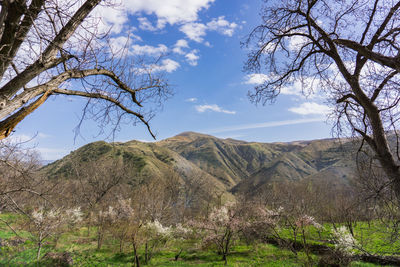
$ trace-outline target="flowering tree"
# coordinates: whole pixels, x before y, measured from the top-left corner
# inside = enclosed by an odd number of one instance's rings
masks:
[[[195,236],[192,229],[184,226],[180,223],[171,228],[171,238],[175,245],[175,246],[179,248],[179,249],[175,255],[174,259],[176,262],[179,258],[185,247],[192,247],[194,246],[196,241]]]
[[[262,242],[266,241],[271,238],[277,240],[281,240],[279,229],[279,223],[282,218],[282,207],[276,210],[270,209],[266,206],[252,202],[242,204],[242,208],[243,210],[241,219],[245,221],[245,223],[242,223],[242,233],[245,239],[249,241],[257,242],[262,241]]]
[[[115,205],[114,212],[114,217],[110,226],[110,230],[111,234],[119,240],[119,248],[120,252],[123,252],[123,246],[124,242],[127,238],[129,225],[134,218],[135,213],[131,205],[131,199],[118,199],[117,205]]]
[[[158,220],[151,222],[146,222],[141,229],[142,234],[144,238],[145,253],[144,257],[145,261],[145,264],[148,264],[154,254],[155,251],[166,244],[166,243],[171,237],[171,228],[163,226]]]
[[[94,222],[97,229],[97,249],[101,249],[104,240],[104,236],[106,232],[106,230],[110,228],[112,224],[116,223],[116,211],[115,211],[113,206],[107,206],[109,207],[102,210],[99,210],[96,217],[95,222]]]
[[[119,240],[119,249],[122,253],[124,241],[127,239],[129,226],[134,221],[134,217],[135,213],[131,205],[131,200],[127,199],[119,198],[117,202],[112,206],[111,205],[104,209],[99,211],[98,212],[95,223],[97,227],[97,238],[98,248],[99,250],[102,246],[105,234],[109,232],[115,237]]]
[[[41,206],[41,207],[34,209],[31,214],[27,214],[27,222],[26,229],[31,235],[31,240],[37,244],[37,260],[39,260],[41,251],[44,241],[54,236],[58,233],[62,231],[62,227],[66,224],[75,224],[81,221],[82,217],[82,214],[79,207],[70,209],[63,211],[61,208],[57,209],[52,208],[52,209]]]
[[[349,231],[346,226],[340,226],[340,227],[336,229],[334,227],[332,235],[333,239],[335,243],[335,249],[347,255],[351,255],[354,253],[354,249],[358,248],[358,243],[354,238],[352,234]]]
[[[307,256],[308,261],[311,265],[312,259],[310,253],[307,242],[306,232],[310,226],[314,227],[318,229],[321,229],[322,227],[323,226],[318,223],[317,223],[314,217],[306,215],[301,215],[303,216],[298,217],[295,223],[295,224],[300,230],[302,234],[302,243]]]
[[[210,213],[206,219],[202,221],[192,221],[190,224],[195,228],[201,231],[203,236],[203,242],[205,246],[214,245],[221,256],[222,254],[222,259],[227,265],[227,257],[230,251],[231,246],[237,237],[242,225],[241,217],[237,213],[233,204],[226,204],[218,208],[214,208]]]

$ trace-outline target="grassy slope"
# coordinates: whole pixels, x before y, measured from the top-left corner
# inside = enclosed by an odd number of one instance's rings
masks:
[[[347,183],[352,174],[353,166],[348,163],[351,156],[346,150],[354,149],[351,143],[341,144],[331,139],[285,143],[264,143],[246,142],[230,139],[219,139],[215,137],[191,132],[186,132],[158,143],[159,145],[175,151],[204,170],[222,181],[235,192],[252,192],[271,181],[287,180],[297,180],[305,178],[322,179],[329,177],[341,183]]]
[[[167,148],[162,147],[152,143],[144,143],[137,141],[132,141],[125,143],[108,143],[101,141],[88,144],[72,152],[62,159],[43,167],[41,171],[51,179],[73,179],[74,175],[71,162],[81,162],[96,161],[100,162],[115,159],[121,159],[132,166],[132,178],[135,179],[146,177],[146,179],[162,179],[170,173],[175,173],[179,175],[181,179],[185,179],[193,173],[200,173],[203,179],[206,179],[208,183],[213,185],[217,190],[227,190],[221,182],[210,175],[204,172],[195,165],[184,158],[177,153]],[[131,184],[135,184],[133,180]]]
[[[291,180],[297,180],[305,178],[320,179],[330,178],[341,183],[347,183],[352,175],[353,165],[349,163],[352,155],[343,151],[354,149],[350,143],[341,144],[329,139],[325,140],[303,141],[287,143],[263,143],[247,142],[230,139],[223,139],[196,133],[189,132],[155,143],[144,143],[137,141],[110,144],[102,141],[89,144],[78,149],[64,158],[46,166],[42,169],[50,178],[67,179],[73,176],[70,160],[75,160],[82,162],[93,160],[101,161],[120,157],[134,165],[132,172],[132,177],[150,177],[157,179],[164,177],[166,173],[177,172],[184,179],[194,173],[198,173],[218,190],[232,190],[232,192],[251,192],[265,185],[270,181]]]
[[[101,251],[96,249],[96,239],[95,232],[93,228],[89,237],[87,233],[87,228],[83,227],[78,230],[68,232],[62,235],[55,248],[46,245],[43,249],[42,257],[47,251],[57,251],[61,252],[68,251],[72,253],[75,266],[132,266],[133,258],[131,248],[127,245],[124,249],[124,253],[118,253],[118,243],[111,238],[107,238]],[[304,252],[299,252],[297,258],[291,251],[268,244],[258,244],[253,246],[237,243],[228,257],[228,266],[298,266],[303,265],[306,261],[306,256]],[[221,261],[221,256],[210,250],[202,250],[198,248],[188,248],[182,254],[178,262],[173,261],[174,255],[180,249],[176,247],[172,243],[168,243],[166,247],[162,248],[158,253],[156,253],[148,266],[223,266],[223,261]],[[25,243],[13,248],[0,248],[0,266],[36,266],[35,257],[36,250],[34,244],[27,240]],[[358,223],[356,229],[356,237],[361,242],[361,236],[368,236],[369,248],[365,247],[371,252],[374,253],[383,251],[390,252],[398,250],[399,244],[387,245],[382,244],[384,239],[390,237],[379,223],[373,223],[370,228],[366,223]],[[308,234],[310,244],[321,244],[321,238],[314,229],[309,229]],[[6,229],[4,224],[0,223],[0,239],[11,239],[15,238],[14,234]],[[18,217],[8,214],[1,214],[0,218],[15,221]],[[376,265],[359,262],[353,262],[351,266],[374,266]],[[322,240],[328,240],[330,231],[325,229],[322,233]],[[28,233],[20,231],[21,237],[28,238]],[[289,237],[290,233],[283,229],[282,235]],[[312,255],[313,261],[318,262],[318,256]],[[46,262],[42,261],[42,266],[46,266]],[[324,228],[329,229],[328,224]],[[143,250],[139,252],[143,256]]]

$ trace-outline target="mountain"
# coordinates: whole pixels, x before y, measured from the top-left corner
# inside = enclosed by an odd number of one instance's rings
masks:
[[[353,154],[348,151],[354,151],[354,144],[345,140],[341,143],[334,139],[326,139],[322,140],[270,143],[247,142],[230,139],[220,139],[212,136],[190,132],[186,132],[176,136],[160,141],[158,145],[171,149],[195,164],[201,169],[220,180],[235,193],[241,191],[254,191],[271,181],[290,180],[298,180],[306,178],[315,179],[332,179],[341,183],[347,183],[352,174],[353,167]]]
[[[177,153],[154,143],[145,143],[137,141],[131,141],[124,143],[108,143],[103,141],[99,141],[85,145],[61,159],[54,162],[44,167],[41,171],[51,179],[75,179],[73,169],[75,165],[84,166],[84,163],[93,161],[99,164],[104,161],[117,160],[122,160],[130,169],[132,179],[129,184],[134,185],[141,182],[142,179],[163,179],[167,177],[171,174],[178,174],[181,180],[185,180],[194,175],[200,175],[206,184],[210,184],[215,190],[226,190],[226,187],[216,178],[203,171],[194,164],[184,158]]]
[[[355,150],[354,143],[343,140],[339,141],[332,139],[305,141],[268,143],[248,142],[231,139],[221,139],[208,135],[191,132],[186,132],[155,143],[145,143],[137,141],[122,143],[95,142],[82,147],[63,158],[44,167],[42,171],[52,178],[70,179],[73,175],[71,171],[71,164],[73,160],[81,162],[109,160],[115,158],[123,159],[125,163],[131,165],[133,179],[139,179],[136,177],[149,177],[153,179],[161,179],[171,172],[177,173],[183,180],[195,174],[200,176],[217,190],[223,190],[235,193],[251,193],[265,186],[272,181],[311,179],[330,179],[338,183],[348,183],[353,175],[354,165],[354,153],[350,152]]]

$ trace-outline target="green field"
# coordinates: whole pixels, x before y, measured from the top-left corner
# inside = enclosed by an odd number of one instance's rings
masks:
[[[53,266],[52,262],[45,258],[46,252],[69,252],[73,259],[74,266],[132,266],[134,259],[132,249],[129,243],[124,243],[123,252],[119,252],[119,243],[110,236],[106,238],[104,244],[100,250],[97,249],[96,234],[96,229],[92,228],[89,236],[86,226],[65,233],[59,237],[57,242],[50,238],[43,248],[40,261],[36,262],[36,245],[29,238],[29,233],[21,231],[19,239],[5,224],[0,223],[0,240],[9,240],[22,239],[21,243],[13,246],[4,246],[0,248],[0,266]],[[246,244],[242,241],[236,241],[228,257],[228,266],[317,266],[320,256],[312,254],[309,259],[304,250],[299,250],[297,254],[289,250],[270,244]],[[165,246],[159,248],[147,266],[224,266],[222,259],[212,248],[202,249],[198,243],[185,247],[177,262],[173,258],[180,249],[175,242],[168,242]],[[365,249],[369,249],[371,253],[380,253],[384,251],[388,254],[395,254],[399,249],[399,243],[388,244],[389,233],[385,234],[381,224],[376,222],[369,225],[365,223],[357,223],[355,228],[358,241],[366,243]],[[330,230],[324,230],[319,233],[312,227],[307,232],[307,244],[328,244],[324,241],[329,240]],[[11,214],[2,214],[0,218],[9,221],[17,221],[18,217]],[[379,266],[373,264],[361,262],[352,262],[350,266]],[[290,232],[286,228],[280,232],[282,237],[290,238]],[[144,248],[140,248],[139,253],[143,264]],[[330,228],[325,224],[324,229]]]

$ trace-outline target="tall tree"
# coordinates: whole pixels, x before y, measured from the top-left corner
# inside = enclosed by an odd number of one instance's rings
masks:
[[[90,13],[103,2],[111,7],[113,1],[87,0],[60,1],[56,0],[0,0],[0,139],[6,138],[23,119],[46,101],[50,96],[61,95],[77,96],[89,99],[81,118],[89,116],[99,122],[102,127],[109,122],[115,127],[126,117],[132,119],[133,123],[140,122],[146,125],[151,135],[154,136],[149,127],[150,111],[145,111],[142,107],[146,100],[162,101],[168,94],[168,86],[160,72],[154,71],[154,66],[145,59],[139,60],[130,55],[127,47],[117,47],[113,46],[110,31],[102,31],[99,26],[99,20]],[[127,46],[130,38],[125,36]]]
[[[400,171],[398,147],[392,147],[388,141],[389,134],[397,134],[398,120],[400,119],[397,105],[400,100],[399,82],[400,46],[399,42],[400,26],[400,1],[384,0],[286,0],[279,2],[266,0],[261,12],[262,24],[254,29],[245,43],[251,49],[246,66],[247,71],[266,75],[263,83],[255,87],[250,96],[253,101],[265,103],[276,98],[280,91],[297,80],[301,80],[303,93],[308,93],[318,89],[326,93],[330,103],[334,106],[337,120],[336,127],[340,134],[349,133],[361,136],[364,142],[368,144],[379,164],[391,181],[391,185],[400,201]]]

